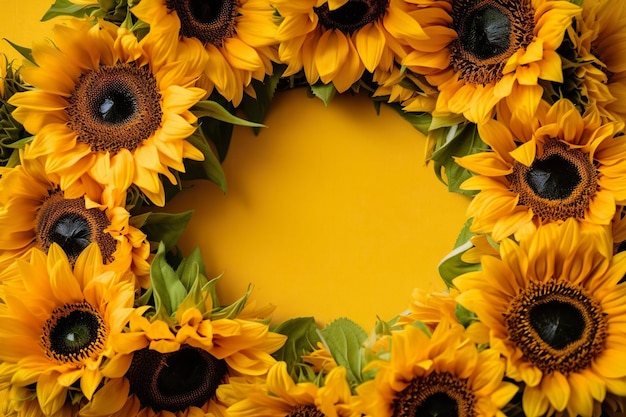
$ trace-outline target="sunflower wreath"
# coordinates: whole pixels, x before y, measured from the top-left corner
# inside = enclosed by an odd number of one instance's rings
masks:
[[[12,44],[24,57],[22,65],[5,60],[0,67],[0,394],[3,416],[318,417],[329,416],[621,416],[626,406],[626,283],[626,143],[623,138],[626,116],[626,2],[612,0],[238,0],[57,0],[42,18],[55,21],[50,38],[27,47]],[[222,304],[217,294],[219,277],[208,277],[199,250],[182,255],[176,245],[191,215],[152,211],[167,204],[189,181],[205,179],[225,188],[223,167],[235,124],[260,129],[276,93],[301,86],[331,107],[334,95],[366,91],[375,107],[391,106],[428,139],[427,161],[450,190],[472,197],[454,250],[438,264],[447,291],[415,290],[410,304],[390,321],[379,320],[369,332],[345,317],[319,328],[313,318],[295,317],[280,323],[271,320],[273,308],[255,304],[247,291],[231,304]]]

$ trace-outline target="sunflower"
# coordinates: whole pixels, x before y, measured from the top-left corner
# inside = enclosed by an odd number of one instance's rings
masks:
[[[74,186],[65,191],[60,190],[58,183],[45,173],[43,164],[38,160],[31,160],[14,168],[4,170],[0,182],[0,228],[3,232],[0,236],[0,268],[4,268],[16,258],[27,257],[30,250],[35,247],[47,253],[52,244],[56,243],[63,249],[72,265],[76,262],[79,255],[88,245],[95,242],[105,263],[105,269],[114,270],[121,274],[131,270],[137,278],[137,284],[146,288],[150,267],[147,260],[150,254],[149,244],[144,233],[129,224],[130,215],[124,207],[125,193],[118,193],[111,190],[103,191],[100,187]]]
[[[159,175],[163,175],[176,185],[176,177],[169,169],[184,172],[183,159],[204,160],[204,155],[184,139],[195,131],[196,118],[188,109],[205,95],[205,90],[192,86],[199,74],[196,62],[188,58],[183,62],[174,62],[158,38],[148,35],[139,42],[131,32],[107,22],[72,19],[65,25],[56,25],[53,29],[53,42],[35,44],[31,52],[38,65],[24,68],[21,73],[24,79],[36,88],[13,95],[9,102],[18,108],[12,114],[34,137],[32,143],[26,146],[25,159],[31,159],[46,156],[45,169],[47,173],[59,175],[61,189],[66,189],[86,174],[99,183],[124,191],[133,183],[156,205],[164,205],[164,189]]]
[[[563,83],[562,62],[557,50],[561,43],[566,29],[571,23],[572,18],[580,13],[580,8],[568,0],[454,0],[414,0],[420,9],[416,16],[429,38],[416,47],[402,62],[414,73],[425,75],[430,84],[438,88],[437,104],[433,115],[463,114],[468,120],[479,124],[492,117],[496,104],[507,98],[513,103],[509,96],[516,90],[523,90],[523,94],[530,98],[530,110],[537,105],[542,96],[543,90],[538,83],[539,79]],[[406,111],[412,111],[411,107],[407,106]]]
[[[607,392],[622,396],[626,395],[626,365],[622,359],[626,343],[626,305],[622,302],[626,294],[626,285],[618,283],[626,272],[626,253],[613,256],[610,235],[604,227],[584,228],[572,218],[562,224],[548,224],[540,227],[536,233],[516,243],[511,238],[501,242],[500,258],[487,256],[482,259],[482,271],[468,273],[455,279],[452,283],[462,292],[456,301],[477,314],[479,320],[490,328],[490,346],[507,358],[507,376],[524,383],[522,403],[525,415],[531,417],[563,413],[570,416],[591,416],[594,408],[603,401]]]
[[[626,6],[621,2],[613,2],[606,0],[585,0],[582,5],[582,13],[568,30],[568,35],[572,45],[573,53],[570,76],[563,88],[568,96],[575,94],[582,97],[571,97],[572,101],[579,103],[582,108],[599,111],[604,119],[608,121],[617,121],[622,129],[626,120],[626,107],[623,102],[626,97],[626,58],[619,52],[626,43],[626,35],[623,30],[626,20]]]
[[[374,360],[366,368],[378,369],[375,378],[357,387],[357,393],[361,404],[357,406],[364,414],[378,417],[391,416],[397,417],[404,416],[442,415],[467,416],[498,416],[503,415],[499,410],[509,402],[518,390],[516,385],[503,381],[504,373],[504,363],[497,352],[491,349],[479,351],[475,344],[465,338],[463,326],[443,320],[430,335],[426,331],[411,325],[404,326],[401,330],[392,333],[390,356],[390,360]]]
[[[344,92],[360,79],[366,70],[373,74],[379,71],[391,73],[395,64],[400,62],[418,41],[428,39],[411,12],[415,9],[410,0],[338,0],[333,1],[313,0],[295,2],[290,0],[278,0],[271,2],[280,15],[282,20],[278,28],[279,58],[288,65],[283,75],[288,76],[303,70],[310,85],[320,81],[325,84],[332,83],[339,92]]]
[[[102,258],[96,244],[89,245],[77,258],[73,268],[60,246],[52,243],[47,255],[38,249],[31,250],[29,260],[16,259],[18,277],[8,285],[2,286],[2,298],[6,306],[0,312],[0,361],[13,365],[2,369],[9,374],[14,389],[32,390],[44,415],[52,415],[59,412],[68,404],[76,404],[82,396],[87,400],[94,398],[94,393],[100,387],[104,377],[117,376],[124,373],[128,365],[118,361],[112,362],[117,355],[111,337],[121,332],[125,327],[132,312],[135,292],[132,282],[125,277],[102,268]]]
[[[510,116],[506,122],[493,120],[479,127],[480,136],[493,150],[456,159],[458,164],[477,174],[462,184],[463,189],[480,191],[472,200],[468,208],[468,216],[473,218],[471,231],[491,233],[494,240],[500,241],[513,233],[517,237],[530,232],[543,223],[562,222],[571,216],[586,224],[609,225],[616,209],[616,204],[622,204],[626,199],[626,161],[620,156],[626,154],[626,142],[615,136],[615,125],[611,123],[602,124],[596,111],[582,118],[570,100],[562,99],[549,108],[538,110],[536,119],[520,120]]]
[[[308,381],[295,383],[290,376],[285,362],[278,362],[269,371],[265,386],[251,384],[238,390],[243,394],[240,400],[228,408],[228,416],[237,417],[316,417],[331,416],[354,417],[360,416],[360,413],[352,408],[353,396],[346,378],[346,369],[342,367],[335,367],[325,376],[323,386]]]
[[[200,57],[204,62],[204,70],[198,84],[209,92],[215,90],[237,107],[242,100],[244,89],[254,97],[254,92],[251,88],[252,78],[263,82],[265,75],[274,73],[272,63],[278,60],[275,43],[276,27],[274,20],[274,11],[268,2],[261,0],[229,0],[217,2],[199,2],[188,0],[143,0],[130,11],[142,20],[150,24],[150,32],[158,35],[169,50],[183,58],[190,57]]]

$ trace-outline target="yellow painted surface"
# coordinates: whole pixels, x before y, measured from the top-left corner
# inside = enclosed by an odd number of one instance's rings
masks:
[[[315,316],[321,324],[338,317],[349,317],[370,330],[377,316],[387,320],[407,309],[413,287],[437,290],[445,288],[437,272],[437,264],[451,249],[464,221],[468,199],[452,194],[435,177],[431,167],[423,163],[425,139],[391,109],[383,107],[379,117],[366,96],[338,96],[327,109],[320,100],[308,98],[304,90],[279,93],[273,104],[264,130],[256,137],[249,128],[236,128],[230,151],[224,166],[229,189],[225,196],[213,183],[197,182],[192,191],[178,195],[166,209],[172,213],[194,208],[195,214],[180,243],[185,254],[200,245],[209,275],[223,274],[218,288],[223,301],[230,302],[243,293],[250,282],[254,284],[253,298],[262,304],[271,303],[277,306],[274,317],[276,322],[297,316]],[[37,21],[49,3],[41,1],[0,0],[9,13],[1,12],[0,35],[22,43],[30,36],[44,36],[49,27]]]

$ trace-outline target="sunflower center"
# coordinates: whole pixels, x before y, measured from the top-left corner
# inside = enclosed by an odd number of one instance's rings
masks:
[[[447,372],[436,372],[424,377],[414,378],[405,389],[400,392],[393,403],[393,417],[417,416],[424,417],[434,416],[447,417],[468,417],[476,415],[475,404],[476,399],[474,394],[471,390],[466,379],[460,379]]]
[[[106,339],[109,331],[106,323],[98,311],[87,302],[66,304],[53,310],[49,319],[45,322],[41,339],[45,352],[49,359],[62,364],[70,364],[77,365],[103,351]]]
[[[511,340],[523,353],[525,358],[545,373],[556,371],[566,374],[586,368],[597,355],[603,351],[607,333],[607,322],[600,305],[582,288],[563,282],[548,281],[547,283],[533,283],[512,300],[505,317],[505,322]]]
[[[314,11],[318,15],[320,23],[326,30],[331,30],[336,29],[345,34],[351,34],[368,24],[375,21],[384,16],[388,4],[388,0],[349,0],[348,2],[336,9],[332,10],[329,9],[328,3],[325,3],[319,7],[314,7]]]
[[[535,159],[530,167],[515,161],[513,168],[513,173],[507,176],[512,190],[519,194],[519,204],[529,207],[540,219],[549,221],[564,220],[570,217],[583,218],[592,198],[598,187],[597,170],[584,152],[578,149],[571,149],[564,143],[552,138],[544,146],[543,154]]]
[[[452,11],[453,29],[458,33],[458,38],[451,43],[451,64],[455,71],[460,72],[460,78],[469,83],[484,85],[498,80],[503,76],[502,72],[507,60],[517,51],[527,47],[532,42],[534,35],[534,13],[529,0],[506,0],[502,1],[488,0],[461,0],[453,2]]]
[[[159,128],[162,120],[161,99],[156,80],[147,65],[140,67],[132,63],[119,63],[112,66],[104,66],[81,75],[73,93],[70,97],[68,111],[70,128],[77,134],[77,139],[86,144],[94,151],[116,153],[122,149],[133,151]]]
[[[213,397],[218,387],[226,375],[227,369],[225,362],[216,358],[204,350],[184,345],[177,352],[163,353],[145,348],[134,353],[132,363],[126,375],[130,382],[130,389],[139,399],[143,407],[150,407],[156,412],[164,410],[174,413],[185,410],[192,406],[200,407]]]
[[[199,40],[204,44],[212,44],[219,47],[223,44],[224,40],[233,36],[235,32],[236,18],[239,14],[239,8],[236,0],[166,0],[166,6],[168,9],[176,12],[181,22],[180,35],[189,38],[195,38]]]
[[[46,253],[52,244],[56,243],[63,249],[71,264],[75,262],[82,251],[92,242],[96,242],[99,248],[104,261],[111,262],[116,248],[116,241],[105,229],[110,226],[110,222],[104,211],[97,208],[86,209],[84,198],[64,199],[62,191],[53,191],[49,197],[43,202],[37,214],[35,230],[36,240],[39,247]]]
[[[284,417],[325,417],[323,413],[314,406],[310,405],[301,405],[296,407],[287,415]]]

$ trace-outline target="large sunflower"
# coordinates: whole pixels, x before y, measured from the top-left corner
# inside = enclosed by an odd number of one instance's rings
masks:
[[[599,111],[605,120],[618,122],[623,129],[626,118],[626,57],[620,52],[626,45],[626,34],[623,29],[626,24],[626,3],[606,0],[585,0],[582,5],[582,13],[567,31],[573,52],[566,50],[562,52],[572,54],[569,76],[563,87],[563,93],[585,110]]]
[[[504,373],[504,363],[496,351],[489,349],[479,351],[476,346],[465,337],[463,326],[443,320],[430,335],[420,328],[409,325],[391,335],[390,360],[375,360],[367,368],[375,367],[377,371],[375,378],[357,387],[361,411],[367,415],[383,417],[423,416],[427,415],[482,416],[502,416],[500,410],[512,399],[518,389],[516,385],[503,381]]]
[[[215,88],[218,93],[237,106],[242,100],[244,89],[250,86],[252,79],[263,81],[266,74],[273,74],[272,62],[278,60],[275,44],[276,27],[273,15],[274,11],[269,2],[261,0],[228,0],[217,2],[200,2],[188,0],[143,0],[131,11],[140,19],[150,24],[150,32],[159,35],[166,48],[183,59],[187,57],[199,57],[204,60],[204,70],[198,84],[209,92]],[[253,90],[249,87],[247,91],[254,96]]]
[[[337,1],[311,0],[295,2],[291,0],[277,0],[272,3],[282,18],[277,35],[280,59],[288,65],[284,75],[288,76],[297,73],[303,69],[308,82],[314,84],[320,80],[325,84],[332,83],[339,92],[345,91],[361,78],[365,70],[373,73],[377,71],[391,72],[395,64],[403,59],[419,40],[425,40],[427,37],[412,13],[414,9],[411,1],[399,0],[341,0]]]
[[[626,285],[618,283],[626,272],[626,254],[612,255],[612,242],[606,228],[600,227],[583,229],[579,223],[571,219],[561,225],[550,224],[540,227],[535,234],[516,243],[510,238],[501,243],[500,258],[487,256],[482,259],[482,271],[469,273],[456,278],[453,283],[462,292],[457,299],[462,305],[476,313],[478,317],[490,330],[490,346],[507,358],[507,376],[524,383],[523,404],[525,415],[531,417],[563,412],[570,416],[591,416],[594,407],[603,401],[606,392],[626,396],[626,364],[623,360],[623,353],[626,348],[626,305],[622,302],[626,296]]]
[[[0,182],[0,266],[3,269],[16,258],[26,256],[32,248],[38,248],[46,253],[53,243],[60,245],[73,265],[81,252],[90,244],[95,242],[105,263],[105,269],[114,270],[121,274],[131,270],[138,279],[137,284],[144,287],[148,285],[150,248],[144,233],[129,224],[130,215],[124,207],[124,193],[118,193],[111,190],[104,192],[100,187],[74,186],[65,191],[60,190],[58,183],[47,175],[39,160],[31,160],[12,169],[4,169]]]
[[[183,158],[202,160],[204,155],[184,139],[195,131],[196,118],[188,109],[205,95],[205,90],[192,86],[199,74],[197,63],[188,57],[184,62],[175,62],[160,41],[149,35],[139,42],[131,32],[104,21],[93,22],[71,18],[66,25],[55,25],[53,42],[34,44],[32,54],[38,65],[22,69],[23,79],[36,87],[31,90],[13,95],[9,102],[18,108],[12,114],[35,138],[26,148],[25,159],[47,156],[45,167],[46,172],[60,175],[60,186],[64,190],[86,174],[101,184],[109,184],[122,191],[134,184],[157,205],[164,205],[164,190],[160,175],[167,177],[173,184],[177,181],[170,169],[184,173]]]
[[[596,111],[583,118],[569,100],[561,99],[550,108],[538,111],[536,119],[520,120],[510,116],[505,122],[493,120],[479,127],[481,138],[490,145],[492,151],[461,157],[457,162],[477,175],[465,181],[462,185],[464,189],[480,191],[472,200],[468,208],[468,216],[473,218],[471,231],[490,233],[497,242],[514,233],[518,237],[535,229],[538,225],[553,222],[561,222],[571,217],[588,224],[608,225],[612,219],[617,205],[626,202],[626,160],[622,158],[626,153],[626,141],[615,137],[615,124],[602,124]]]
[[[481,123],[491,118],[496,104],[518,90],[529,98],[531,112],[542,97],[543,90],[538,84],[539,79],[557,82],[563,82],[562,62],[557,50],[573,17],[580,13],[580,8],[567,0],[414,0],[421,9],[416,14],[418,21],[430,38],[416,47],[402,63],[414,72],[425,75],[428,81],[439,90],[436,108],[432,115],[463,114],[470,122]],[[409,111],[418,110],[409,105],[405,109]]]
[[[1,288],[2,296],[5,306],[0,312],[0,361],[13,366],[3,367],[2,371],[9,373],[14,389],[32,390],[44,415],[53,415],[69,404],[79,403],[81,396],[90,401],[103,381],[103,377],[123,375],[128,365],[121,362],[110,363],[117,356],[111,337],[121,332],[126,325],[133,308],[135,290],[131,281],[111,271],[105,272],[102,268],[102,258],[96,245],[92,244],[79,255],[73,267],[59,246],[53,243],[47,255],[36,249],[30,252],[30,260],[19,259],[15,261],[17,278]]]
[[[323,386],[319,386],[312,382],[294,382],[288,372],[286,362],[279,362],[269,370],[265,385],[246,384],[237,391],[241,393],[239,400],[228,408],[228,417],[319,417],[330,416],[357,417],[362,414],[353,408],[354,397],[346,378],[346,370],[343,366],[334,368],[325,376]],[[231,387],[225,386],[223,390],[236,390],[235,382],[231,382]]]

